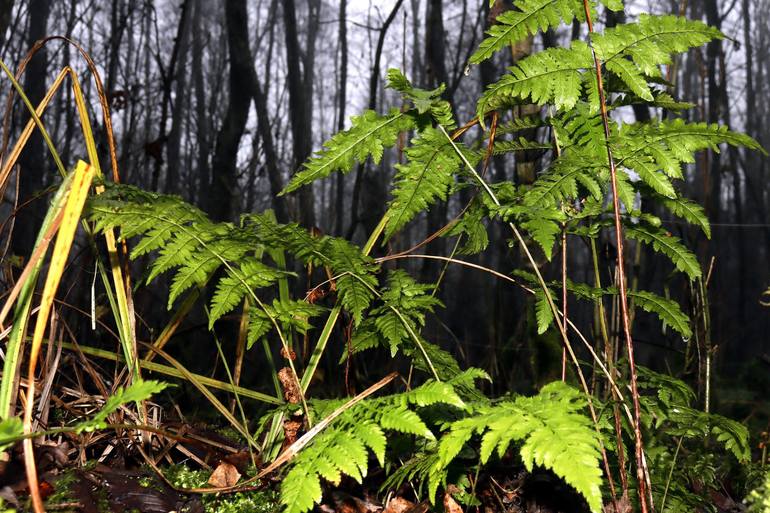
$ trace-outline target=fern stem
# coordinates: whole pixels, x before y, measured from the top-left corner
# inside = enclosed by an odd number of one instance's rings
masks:
[[[602,65],[590,40],[590,35],[594,33],[591,11],[588,0],[583,0],[589,35],[589,44],[594,62],[599,98],[600,110],[604,132],[607,157],[610,170],[617,256],[619,298],[623,329],[629,361],[631,391],[634,411],[634,430],[636,467],[639,492],[639,501],[642,513],[647,513],[654,507],[649,480],[649,474],[645,460],[641,430],[641,414],[633,345],[630,328],[624,259],[624,243],[617,184],[617,171],[610,143],[610,131],[608,114],[602,74]]]
[[[617,497],[607,455],[601,435],[598,418],[586,380],[570,342],[565,327],[560,318],[559,311],[554,302],[549,289],[538,267],[536,262],[524,240],[514,223],[510,222],[508,224],[522,248],[536,275],[539,284],[549,305],[565,346],[575,367],[580,382],[586,396],[590,414],[599,439],[602,457],[613,499]],[[500,202],[496,195],[485,181],[476,171],[445,130],[443,126],[438,125],[447,139],[449,139],[454,149],[460,157],[468,170],[483,188],[495,205],[500,206]]]

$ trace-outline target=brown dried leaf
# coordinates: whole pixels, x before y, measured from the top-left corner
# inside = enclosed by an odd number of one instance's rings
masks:
[[[242,475],[235,466],[229,463],[223,461],[212,473],[208,481],[208,484],[215,487],[230,487],[236,485]]]
[[[300,392],[293,374],[289,367],[284,367],[278,371],[278,378],[283,390],[284,398],[288,403],[297,404],[300,402]]]
[[[404,513],[414,507],[415,503],[401,497],[393,497],[387,504],[382,513]]]
[[[443,501],[445,513],[464,513],[461,507],[454,498],[451,494],[449,490],[447,490],[444,495]]]

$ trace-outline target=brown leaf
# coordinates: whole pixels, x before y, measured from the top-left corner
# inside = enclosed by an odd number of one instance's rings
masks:
[[[414,503],[408,500],[401,497],[393,497],[387,504],[382,513],[404,513],[412,508],[416,505]]]
[[[208,484],[215,487],[230,487],[236,485],[241,476],[241,474],[235,466],[226,462],[222,462],[212,473],[208,481]]]
[[[298,404],[301,397],[297,382],[290,368],[288,367],[281,368],[278,373],[278,378],[281,385],[282,385],[284,397],[287,402],[293,404]]]
[[[461,507],[454,498],[451,494],[449,490],[447,490],[444,495],[444,499],[443,500],[445,513],[464,513]]]

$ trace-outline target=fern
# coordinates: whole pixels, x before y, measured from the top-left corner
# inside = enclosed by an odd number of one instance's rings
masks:
[[[496,52],[534,34],[539,30],[545,31],[563,22],[569,24],[577,16],[581,21],[585,18],[582,0],[519,0],[513,3],[516,9],[507,11],[496,17],[496,24],[492,25],[487,32],[487,37],[480,43],[479,47],[470,59],[470,63],[477,64],[488,59]]]
[[[653,249],[666,255],[679,270],[687,274],[690,279],[693,280],[701,276],[702,272],[696,257],[690,250],[685,247],[677,237],[660,228],[649,225],[633,225],[627,224],[625,228],[625,233],[629,237],[650,245]]]
[[[446,100],[441,99],[441,95],[445,90],[444,84],[433,90],[426,90],[414,87],[408,79],[403,74],[400,70],[393,68],[388,70],[387,79],[387,86],[401,93],[403,97],[411,103],[418,114],[430,114],[435,121],[449,130],[454,128],[455,124],[451,106]]]
[[[414,120],[411,114],[394,109],[388,115],[382,116],[373,111],[366,111],[361,115],[351,117],[352,127],[335,135],[325,144],[325,148],[304,164],[303,169],[294,175],[281,194],[288,194],[314,181],[325,177],[336,171],[349,172],[356,161],[361,162],[370,156],[375,164],[379,163],[385,148],[393,146],[396,142],[400,133],[413,128]]]
[[[78,424],[74,428],[74,432],[79,433],[101,429],[105,429],[107,426],[106,422],[108,417],[124,404],[143,401],[167,388],[167,384],[156,381],[135,380],[131,385],[126,388],[118,388],[105,402],[101,409],[94,416],[87,420]]]
[[[420,328],[424,326],[426,314],[433,311],[436,306],[442,306],[441,302],[430,294],[433,286],[416,283],[405,271],[396,270],[389,273],[387,283],[380,297],[381,304],[373,308],[354,336],[353,348],[354,352],[378,346],[380,341],[386,342],[390,348],[391,356],[395,355],[402,344],[413,340],[412,334],[419,334]]]
[[[405,151],[409,163],[396,165],[396,173],[393,183],[392,199],[388,206],[388,224],[385,231],[386,239],[405,225],[417,214],[426,210],[438,200],[446,200],[456,175],[463,167],[463,162],[452,145],[439,129],[428,128],[412,141],[412,146]],[[465,158],[473,164],[478,160],[477,155],[464,150]]]
[[[457,457],[464,445],[470,441],[475,433],[481,435],[480,458],[482,464],[487,462],[494,452],[499,458],[504,455],[512,442],[521,442],[519,453],[526,468],[531,471],[535,464],[552,470],[585,497],[592,512],[601,512],[602,501],[601,490],[602,473],[599,467],[600,456],[599,441],[590,419],[581,412],[586,406],[586,401],[580,392],[560,382],[555,382],[545,386],[535,397],[523,397],[480,408],[472,415],[452,423],[449,430],[440,440],[437,467],[445,468]],[[435,480],[430,483],[429,492],[432,497],[440,483]]]
[[[681,335],[684,339],[688,339],[693,335],[690,326],[690,320],[686,314],[684,314],[678,304],[674,301],[657,295],[647,291],[638,290],[628,292],[628,296],[634,301],[636,305],[648,312],[656,314],[665,324],[670,326]]]
[[[293,460],[281,484],[281,499],[287,513],[303,513],[311,509],[322,498],[321,478],[333,484],[338,484],[344,474],[360,482],[366,476],[369,466],[368,452],[372,451],[380,465],[384,465],[387,442],[386,431],[410,434],[430,440],[436,438],[415,409],[439,404],[464,409],[466,405],[454,390],[452,383],[438,383],[430,381],[406,393],[364,401],[343,413],[318,435]],[[336,406],[340,402],[336,401],[322,407],[322,411],[328,412],[332,406]],[[319,402],[313,401],[312,405],[319,414]]]
[[[584,82],[583,71],[593,66],[593,59],[588,45],[580,41],[574,41],[570,48],[550,48],[521,60],[518,64],[509,68],[510,73],[497,82],[490,85],[482,95],[477,104],[477,114],[481,120],[488,111],[494,110],[513,99],[523,101],[531,98],[532,103],[540,105],[551,103],[558,109],[572,109],[581,97]]]

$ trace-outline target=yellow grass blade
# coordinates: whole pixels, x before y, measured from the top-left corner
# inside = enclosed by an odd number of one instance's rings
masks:
[[[76,166],[72,184],[65,207],[61,224],[54,247],[35,325],[30,351],[28,371],[28,392],[24,414],[24,433],[31,432],[35,392],[35,370],[48,319],[53,303],[69,254],[75,234],[94,174],[94,168],[81,161]],[[24,442],[24,451],[26,472],[34,509],[36,513],[44,511],[42,499],[39,492],[37,474],[35,466],[32,440],[27,438]]]

